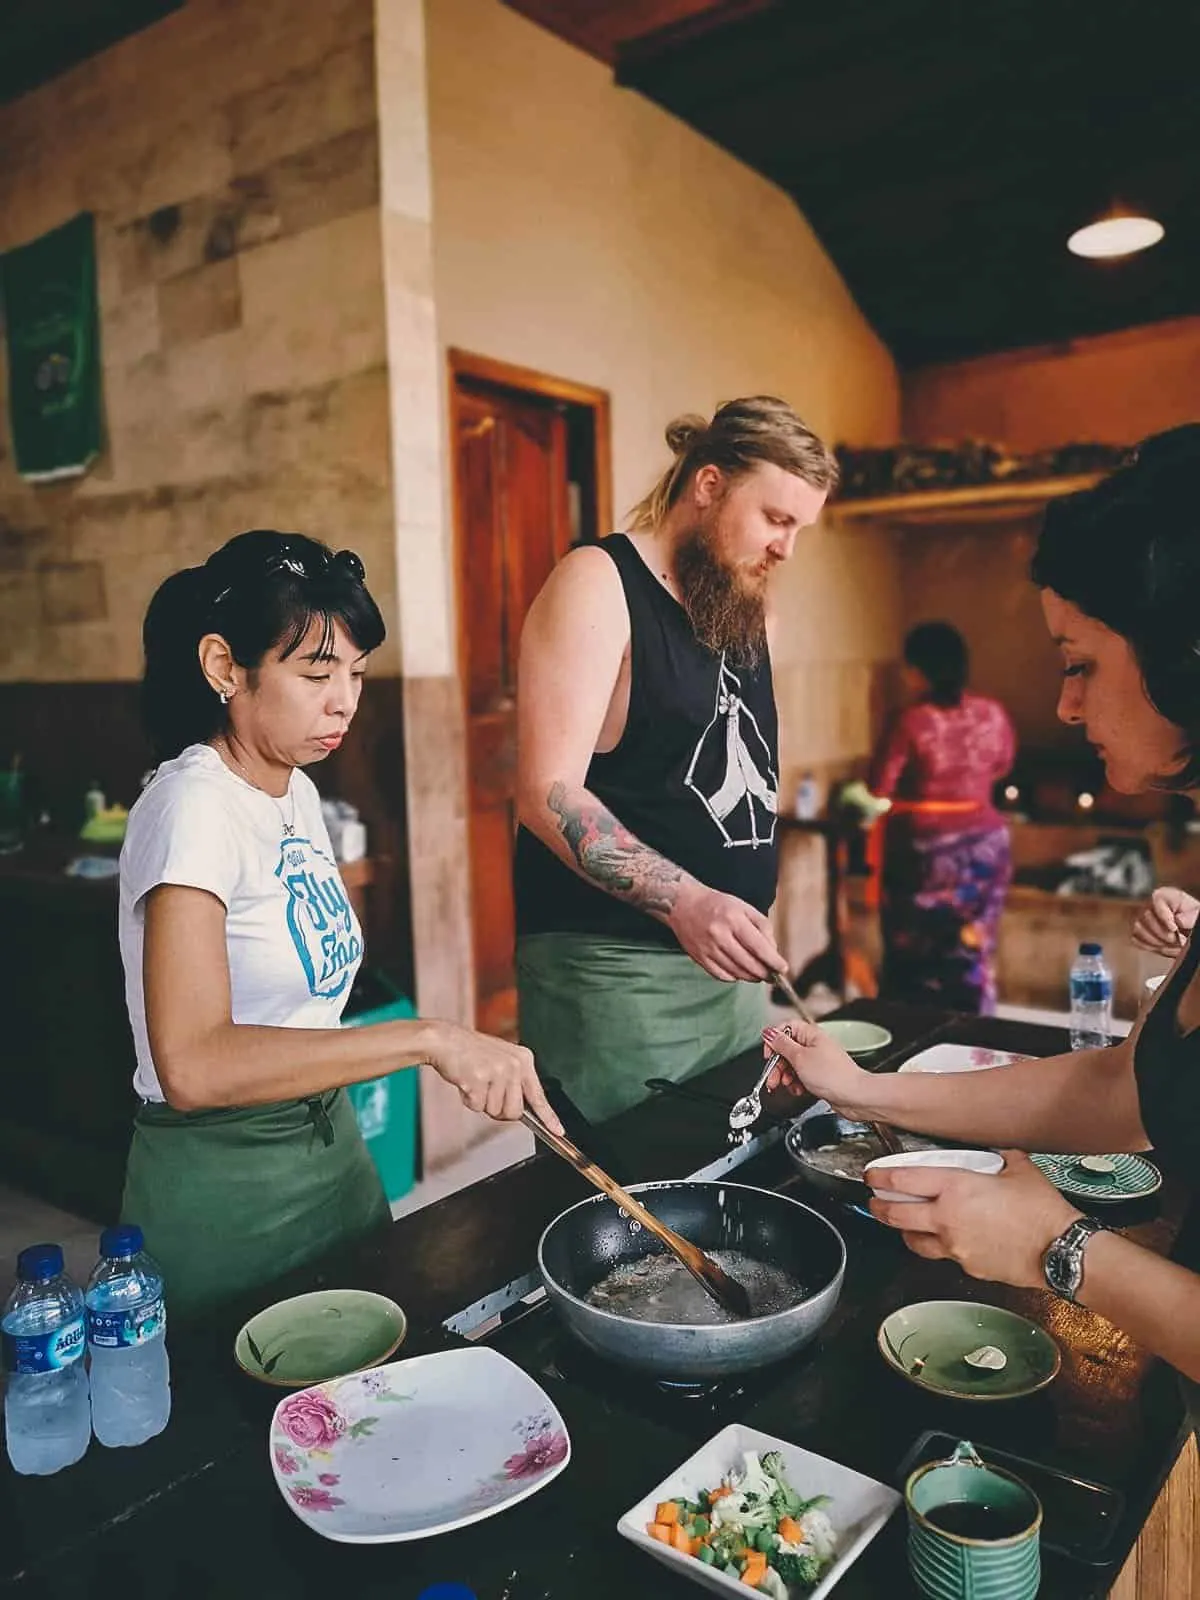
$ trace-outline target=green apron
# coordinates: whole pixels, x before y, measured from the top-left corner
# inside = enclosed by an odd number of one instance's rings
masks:
[[[275,1104],[184,1113],[158,1103],[145,1103],[135,1117],[122,1206],[122,1219],[142,1226],[148,1250],[163,1269],[167,1302],[173,1314],[189,1315],[266,1283],[389,1220],[390,1212],[379,1177],[362,1138],[346,1091],[339,1089],[314,1098]]]
[[[657,1076],[680,1082],[758,1044],[766,1017],[766,985],[723,981],[711,977],[680,950],[571,933],[530,935],[517,942],[517,972],[520,1040],[533,1051],[539,1073],[557,1079],[586,1119],[601,1122],[647,1098],[645,1080]]]

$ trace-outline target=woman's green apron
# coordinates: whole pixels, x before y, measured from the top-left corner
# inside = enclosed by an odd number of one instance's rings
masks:
[[[142,1227],[147,1248],[163,1268],[167,1301],[172,1312],[187,1315],[266,1283],[389,1220],[390,1213],[379,1177],[361,1136],[346,1091],[339,1089],[308,1099],[247,1108],[218,1109],[184,1113],[158,1103],[145,1103],[135,1118],[121,1217]]]

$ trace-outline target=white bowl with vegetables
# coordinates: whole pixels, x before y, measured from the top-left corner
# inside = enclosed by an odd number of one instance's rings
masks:
[[[818,1600],[827,1594],[902,1502],[895,1490],[838,1463],[739,1423],[725,1428],[620,1519],[617,1532],[661,1562],[716,1593],[745,1596],[748,1587],[777,1600]]]

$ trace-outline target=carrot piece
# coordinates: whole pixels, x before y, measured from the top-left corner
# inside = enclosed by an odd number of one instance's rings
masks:
[[[662,1524],[672,1525],[678,1523],[680,1518],[680,1507],[676,1501],[667,1501],[659,1504],[656,1509],[655,1520]]]
[[[692,1551],[692,1541],[684,1528],[677,1524],[671,1528],[671,1537],[670,1542],[675,1549],[690,1555]]]
[[[710,1506],[733,1492],[730,1486],[722,1484],[708,1492],[708,1499]]]
[[[739,1582],[751,1587],[756,1587],[765,1575],[767,1567],[765,1558],[760,1562],[748,1561]]]
[[[660,1522],[647,1523],[647,1531],[651,1537],[669,1545],[672,1541],[673,1528]]]
[[[778,1534],[790,1543],[803,1543],[805,1538],[804,1531],[798,1522],[790,1516],[785,1516],[779,1520],[777,1528]]]

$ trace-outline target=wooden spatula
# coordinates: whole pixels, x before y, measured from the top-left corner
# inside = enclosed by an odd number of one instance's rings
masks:
[[[710,1256],[666,1226],[567,1139],[552,1132],[532,1113],[526,1110],[521,1119],[538,1139],[579,1171],[581,1175],[603,1192],[671,1250],[693,1276],[722,1307],[740,1318],[750,1317],[751,1309],[746,1289],[722,1269]]]

